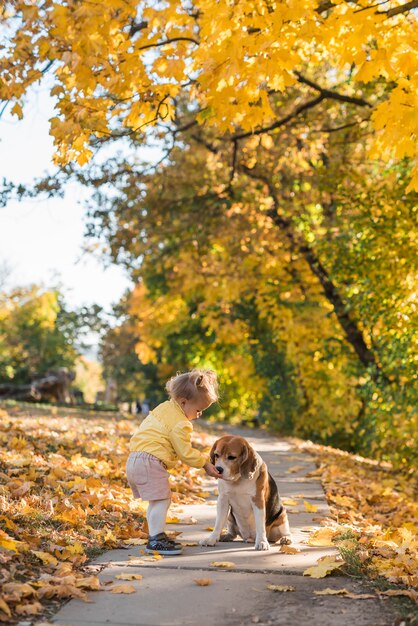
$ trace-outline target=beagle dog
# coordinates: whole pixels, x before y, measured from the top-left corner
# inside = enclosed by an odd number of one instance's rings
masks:
[[[286,511],[280,500],[276,483],[269,473],[265,463],[260,456],[243,437],[227,435],[215,441],[210,454],[210,459],[222,476],[218,481],[219,495],[217,503],[217,515],[214,529],[208,537],[200,541],[200,545],[213,546],[219,541],[233,541],[239,534],[245,542],[255,542],[255,550],[269,550],[270,543],[290,544],[292,540]],[[221,534],[228,517],[227,534]]]

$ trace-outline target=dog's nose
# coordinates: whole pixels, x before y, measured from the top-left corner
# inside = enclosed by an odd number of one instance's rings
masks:
[[[217,470],[220,474],[222,474],[224,470],[221,466],[215,466]]]

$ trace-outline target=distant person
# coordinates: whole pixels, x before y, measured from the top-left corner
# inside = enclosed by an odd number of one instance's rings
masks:
[[[142,409],[141,404],[139,400],[136,400],[135,403],[135,412],[137,415],[141,413],[142,411]]]
[[[150,405],[148,400],[146,398],[142,403],[142,409],[139,411],[142,412],[143,417],[147,417],[150,411]]]
[[[135,498],[150,501],[146,514],[149,534],[146,552],[155,552],[165,555],[173,555],[182,553],[182,546],[168,537],[164,531],[167,512],[171,502],[171,493],[167,469],[173,468],[178,460],[192,467],[203,468],[210,477],[221,478],[220,474],[205,454],[192,447],[191,438],[193,428],[191,422],[199,417],[205,409],[218,399],[218,386],[216,374],[210,370],[195,370],[172,377],[165,386],[171,400],[163,402],[150,412],[131,439],[130,444],[130,453],[126,466],[127,478]]]

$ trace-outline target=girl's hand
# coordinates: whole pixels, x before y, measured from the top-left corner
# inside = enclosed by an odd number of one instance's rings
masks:
[[[222,476],[215,467],[214,465],[209,462],[207,462],[203,467],[203,468],[206,472],[209,475],[216,478],[221,478]]]

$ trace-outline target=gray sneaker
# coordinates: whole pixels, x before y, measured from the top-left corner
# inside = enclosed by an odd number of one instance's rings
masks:
[[[182,553],[182,547],[179,543],[172,540],[164,533],[160,533],[156,535],[148,538],[148,542],[145,548],[145,553],[152,553],[156,552],[162,555],[176,555]]]

